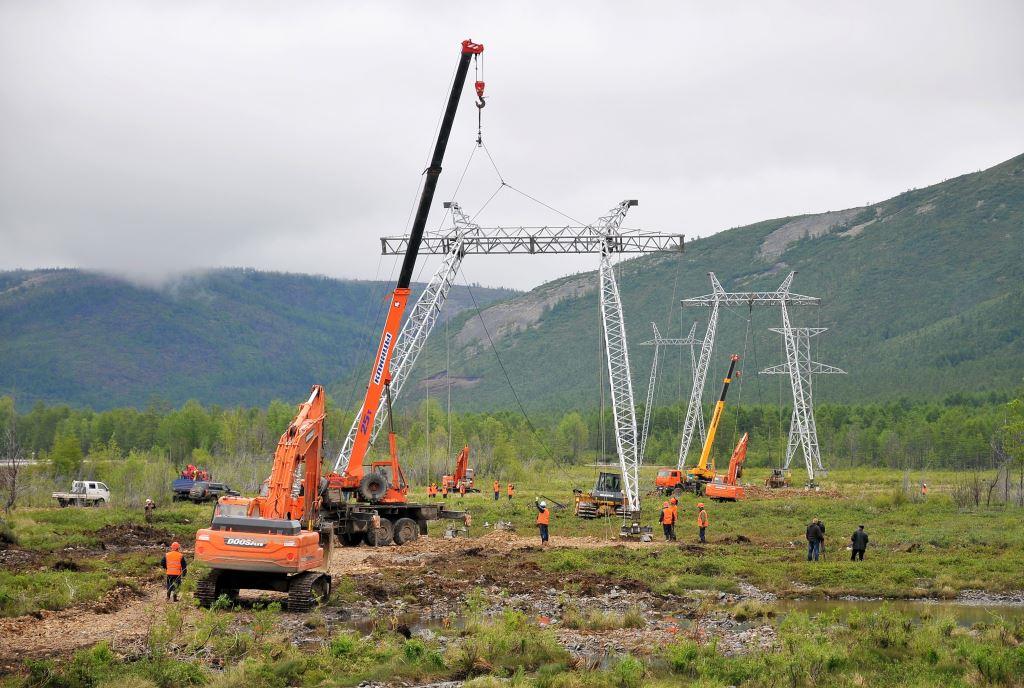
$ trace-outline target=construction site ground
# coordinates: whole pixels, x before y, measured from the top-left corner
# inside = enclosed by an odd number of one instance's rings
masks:
[[[340,635],[418,639],[444,656],[449,669],[464,647],[512,614],[557,643],[572,671],[612,671],[621,657],[639,657],[651,667],[663,666],[665,648],[696,642],[727,658],[779,652],[781,620],[801,611],[792,600],[840,601],[921,599],[932,605],[985,606],[1023,623],[1015,609],[1024,608],[1021,579],[1024,549],[1015,511],[984,509],[968,515],[953,506],[939,484],[927,500],[916,501],[866,483],[862,488],[835,483],[820,492],[802,490],[754,491],[750,500],[732,504],[710,503],[709,543],[696,543],[692,495],[683,497],[677,542],[664,543],[657,527],[653,543],[618,540],[616,520],[580,521],[571,514],[571,496],[557,495],[568,509],[554,511],[551,545],[542,548],[533,526],[535,511],[530,496],[496,501],[487,493],[448,500],[473,512],[473,525],[453,539],[442,538],[443,526],[433,525],[430,536],[404,546],[336,548],[330,567],[336,588],[328,605],[310,615],[274,611],[272,636],[285,647],[309,653],[329,653]],[[149,526],[131,509],[23,510],[12,519],[20,543],[0,547],[0,671],[12,681],[23,681],[34,660],[65,661],[76,652],[105,642],[120,662],[146,658],[169,624],[180,630],[169,654],[218,673],[240,661],[209,641],[197,649],[197,636],[216,619],[220,633],[252,635],[266,612],[284,603],[284,596],[247,591],[236,608],[209,612],[196,608],[190,591],[194,575],[177,606],[164,601],[159,559],[172,538],[181,540],[187,552],[208,508],[167,505]],[[827,524],[826,559],[813,565],[805,560],[804,526],[815,515]],[[851,531],[866,521],[872,538],[866,561],[851,563],[845,546]],[[502,671],[492,656],[475,668],[439,674],[464,677]]]

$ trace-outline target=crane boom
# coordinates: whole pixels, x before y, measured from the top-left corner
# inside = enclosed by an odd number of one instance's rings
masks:
[[[467,75],[471,59],[483,52],[484,46],[467,39],[462,45],[459,61],[429,166],[426,170],[423,186],[396,287],[390,296],[388,312],[363,402],[361,414],[348,463],[341,477],[342,489],[349,490],[357,489],[363,477],[365,459],[369,446],[375,420],[385,388],[390,382],[390,362],[397,340],[402,319],[410,294],[410,286],[422,238],[442,167],[442,163]]]
[[[734,373],[736,364],[739,359],[739,355],[731,355],[729,371],[723,382],[723,388],[719,399],[716,404],[711,421],[708,427],[708,432],[699,461],[696,467],[688,471],[688,475],[697,479],[708,481],[714,478],[714,469],[709,467],[709,461],[717,430],[724,409],[726,396]]]

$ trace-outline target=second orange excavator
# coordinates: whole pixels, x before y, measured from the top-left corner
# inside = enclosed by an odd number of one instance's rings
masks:
[[[478,492],[481,491],[474,486],[474,469],[470,468],[468,464],[470,451],[469,445],[465,445],[457,457],[454,473],[442,475],[442,487],[446,487],[450,492],[458,492],[461,486],[465,488],[465,492]]]
[[[746,457],[748,442],[748,433],[745,433],[737,445],[730,459],[728,471],[725,476],[716,476],[713,481],[705,485],[705,496],[718,501],[736,501],[745,497],[744,490],[738,481],[742,474],[742,468]]]

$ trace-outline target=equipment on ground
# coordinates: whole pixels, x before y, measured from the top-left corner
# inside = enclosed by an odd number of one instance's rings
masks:
[[[723,388],[719,399],[716,404],[711,420],[708,427],[708,432],[698,464],[687,472],[687,482],[694,484],[694,490],[699,493],[701,489],[701,484],[707,483],[714,479],[716,473],[711,453],[717,431],[725,405],[726,396],[733,377],[739,356],[734,354],[730,359],[729,371],[723,381]]]
[[[765,485],[766,487],[775,489],[789,487],[791,486],[791,472],[782,468],[772,468],[770,474],[765,480]]]
[[[469,467],[468,464],[470,449],[468,445],[465,445],[458,455],[454,472],[451,475],[442,475],[442,487],[446,487],[451,492],[459,492],[460,486],[464,487],[465,492],[480,492],[480,490],[474,487],[474,469]]]
[[[719,501],[734,501],[744,498],[744,491],[742,486],[738,483],[746,456],[748,443],[748,433],[744,433],[736,447],[730,459],[728,471],[725,476],[717,476],[705,486],[705,496]]]
[[[624,515],[624,500],[621,474],[601,471],[598,475],[593,489],[589,492],[574,489],[575,503],[575,516],[590,520],[599,517],[620,516]]]
[[[103,506],[109,503],[111,498],[110,490],[104,483],[95,481],[75,481],[72,484],[71,492],[53,492],[51,498],[56,500],[61,508],[72,506]]]
[[[408,504],[408,485],[398,459],[397,443],[391,410],[392,357],[397,346],[420,246],[470,62],[484,51],[483,45],[467,40],[462,42],[461,53],[429,166],[424,173],[424,182],[396,286],[388,298],[389,307],[361,409],[356,421],[346,464],[341,471],[328,475],[323,508],[324,518],[330,521],[343,544],[354,545],[363,539],[369,544],[380,546],[394,541],[399,544],[415,539],[427,532],[427,521],[439,518],[464,518],[461,512],[449,512],[436,505]],[[366,463],[378,416],[386,413],[389,423],[389,460]],[[483,83],[477,83],[477,97],[482,97]]]
[[[293,611],[306,611],[330,596],[331,576],[321,570],[327,563],[332,542],[332,528],[321,524],[320,513],[321,456],[325,410],[325,392],[321,386],[314,385],[308,400],[299,406],[298,414],[280,438],[265,495],[249,498],[226,496],[219,499],[209,528],[200,529],[196,536],[196,559],[212,568],[210,573],[198,584],[196,594],[201,605],[210,607],[222,594],[234,600],[241,589],[273,590],[288,593],[288,608]]]

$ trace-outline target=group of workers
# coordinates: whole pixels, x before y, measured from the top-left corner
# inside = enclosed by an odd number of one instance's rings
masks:
[[[180,477],[184,479],[203,481],[210,480],[210,475],[209,471],[200,468],[192,464],[188,464],[180,473]]]
[[[464,497],[467,490],[465,482],[460,482],[456,488],[450,488],[448,483],[442,482],[440,489],[436,482],[432,482],[427,489],[427,495],[429,499],[434,499],[440,494],[443,499],[447,499],[451,491],[457,491],[460,497]],[[515,485],[511,482],[506,485],[506,492],[508,501],[512,501],[515,495]],[[498,480],[493,481],[493,492],[495,501],[500,500],[501,486]]]
[[[818,518],[814,518],[806,528],[806,537],[808,545],[807,561],[818,561],[824,557],[825,547],[825,524]],[[859,560],[863,561],[869,538],[864,525],[859,525],[857,530],[850,537],[851,561]]]
[[[675,526],[678,520],[678,499],[674,496],[663,503],[661,511],[660,521],[663,527],[664,536],[666,541],[676,541],[677,537],[675,531]],[[697,502],[696,507],[697,511],[696,524],[698,528],[698,532],[699,542],[706,543],[706,531],[709,525],[709,518],[705,506],[703,502]]]

